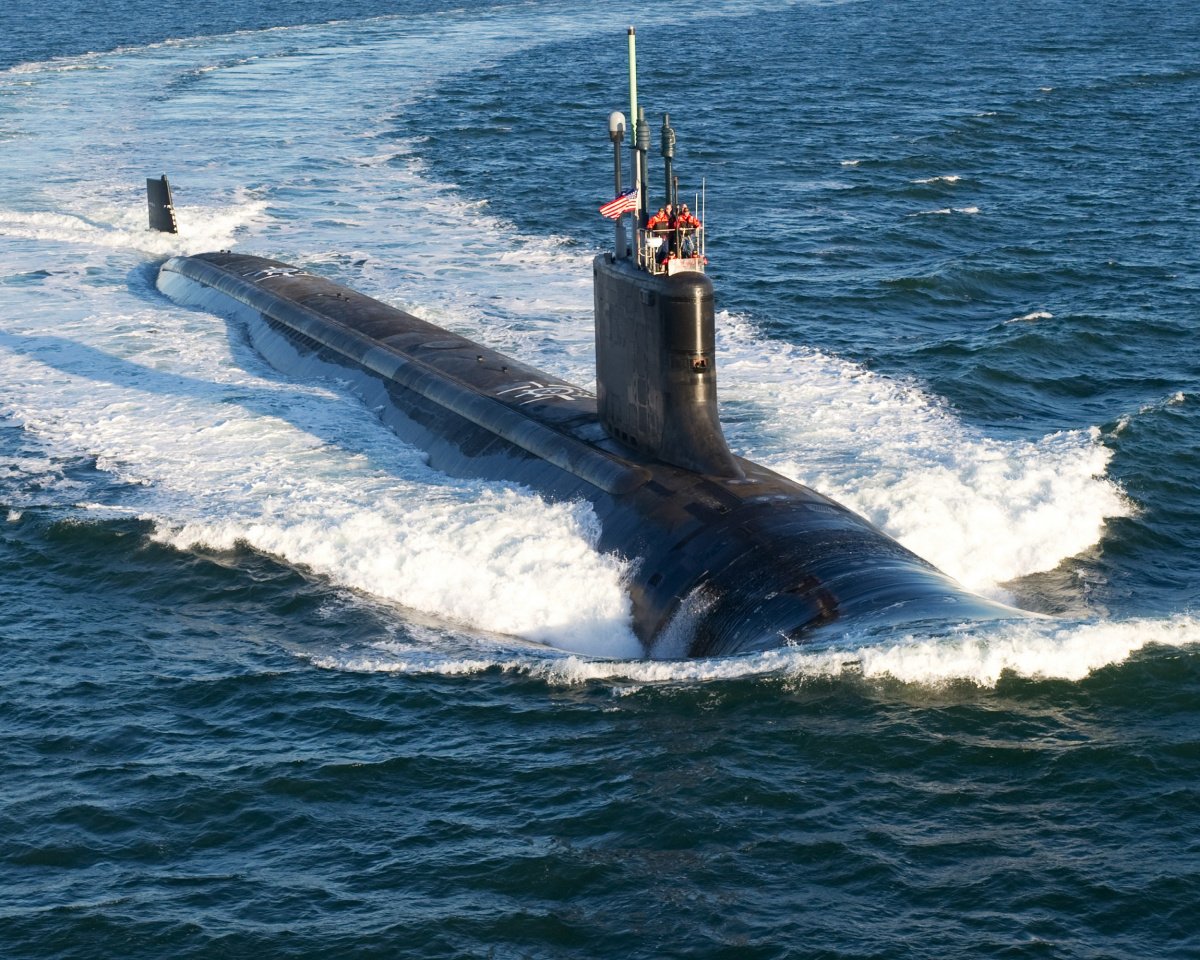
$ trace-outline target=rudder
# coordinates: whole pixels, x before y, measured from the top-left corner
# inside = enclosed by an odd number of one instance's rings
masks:
[[[179,233],[170,184],[165,174],[160,179],[148,178],[146,182],[149,219],[149,225],[152,230],[173,234]]]

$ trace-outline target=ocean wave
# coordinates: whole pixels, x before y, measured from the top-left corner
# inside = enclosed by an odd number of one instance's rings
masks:
[[[176,206],[181,231],[175,235],[151,231],[147,226],[145,200],[125,206],[100,203],[90,204],[86,213],[50,212],[28,212],[0,209],[0,235],[18,239],[136,251],[162,257],[230,247],[240,233],[250,226],[263,220],[267,204],[244,193],[232,204],[221,207]]]
[[[856,638],[851,634],[836,644],[812,651],[800,645],[739,657],[686,660],[617,660],[565,655],[551,651],[517,650],[503,644],[481,645],[468,654],[456,647],[440,648],[436,644],[390,640],[333,652],[301,654],[316,667],[353,672],[456,676],[496,671],[537,679],[558,687],[602,682],[625,694],[643,687],[763,679],[790,681],[828,678],[873,683],[899,682],[932,689],[966,682],[981,688],[993,688],[1006,676],[1045,680],[1081,681],[1096,671],[1121,664],[1148,647],[1184,649],[1200,645],[1200,619],[1185,615],[1159,619],[1144,618],[1121,621],[1021,621],[988,628],[965,626],[937,635],[906,635],[881,639]]]
[[[1119,436],[1127,432],[1131,425],[1139,418],[1162,411],[1170,407],[1182,405],[1187,399],[1187,395],[1182,391],[1176,391],[1159,401],[1141,405],[1135,414],[1127,414],[1118,418],[1111,431],[1111,436]]]
[[[404,445],[358,401],[319,384],[291,384],[274,377],[261,360],[229,333],[223,320],[166,305],[116,322],[109,313],[7,333],[0,354],[4,412],[58,456],[94,457],[96,467],[131,488],[117,510],[152,521],[156,540],[184,550],[197,546],[221,550],[244,544],[336,583],[428,613],[442,620],[606,655],[634,655],[642,650],[632,634],[622,560],[594,549],[598,530],[591,508],[579,503],[550,504],[516,487],[449,479],[427,467],[424,453]]]
[[[941,208],[909,214],[909,216],[952,215],[952,214],[973,215],[980,213],[980,208],[976,206],[970,206],[958,208]]]
[[[1012,599],[1002,584],[1033,572],[1048,570],[1101,540],[1107,518],[1129,515],[1131,508],[1119,487],[1103,476],[1113,453],[1100,443],[1099,428],[1054,433],[1035,443],[996,440],[971,431],[918,386],[882,377],[846,360],[817,351],[766,340],[745,320],[726,314],[720,318],[723,386],[730,441],[745,454],[846,504],[970,588],[1006,600]]]

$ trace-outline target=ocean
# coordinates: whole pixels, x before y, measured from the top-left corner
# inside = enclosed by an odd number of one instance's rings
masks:
[[[9,0],[0,14],[0,957],[48,958],[1173,958],[1200,956],[1200,318],[1200,7],[1188,0],[884,2],[553,3],[548,0],[163,3]],[[630,630],[629,558],[598,552],[596,518],[585,503],[549,503],[521,486],[446,477],[401,443],[342,382],[290,380],[260,358],[240,322],[174,304],[155,288],[157,265],[173,254],[231,248],[299,264],[587,387],[593,384],[590,260],[613,236],[595,209],[612,196],[608,112],[627,109],[625,32],[638,26],[640,96],[655,140],[665,112],[677,131],[680,192],[702,208],[717,299],[721,417],[732,448],[843,502],[978,593],[1048,615],[1042,620],[880,636],[846,631],[821,645],[725,659],[647,662]],[[174,184],[181,234],[148,233],[143,181],[166,172]]]

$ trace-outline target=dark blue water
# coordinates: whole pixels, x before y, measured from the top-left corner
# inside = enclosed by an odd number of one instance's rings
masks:
[[[673,5],[564,10],[550,3],[287,3],[38,7],[15,0],[0,20],[0,655],[0,957],[1198,957],[1200,877],[1200,560],[1200,348],[1192,331],[1200,298],[1200,9],[1189,3],[709,3],[694,21]],[[678,174],[689,198],[702,189],[721,318],[721,410],[732,445],[849,503],[974,588],[1059,617],[1040,625],[883,639],[848,635],[829,650],[712,663],[656,665],[609,656],[629,639],[620,560],[595,553],[587,509],[437,475],[336,384],[291,383],[264,365],[237,324],[173,305],[154,289],[154,264],[173,252],[231,247],[302,263],[584,383],[591,377],[589,259],[611,236],[595,209],[612,190],[606,114],[626,105],[624,27],[638,23],[641,96],[655,132],[667,110],[679,136]],[[167,169],[185,228],[178,242],[145,234],[139,183]]]

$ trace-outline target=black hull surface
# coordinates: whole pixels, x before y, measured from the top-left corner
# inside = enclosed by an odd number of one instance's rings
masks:
[[[652,658],[726,655],[806,642],[836,622],[845,627],[1014,618],[1030,615],[976,596],[848,509],[755,463],[734,456],[725,475],[704,474],[663,462],[611,437],[597,415],[597,399],[584,390],[340,285],[276,261],[229,252],[170,259],[162,268],[158,285],[170,297],[221,312],[253,312],[275,335],[260,327],[255,344],[275,367],[299,376],[328,375],[331,364],[402,439],[428,452],[432,467],[451,475],[505,480],[523,484],[552,500],[589,500],[602,526],[600,548],[633,560],[629,584],[635,632]]]

